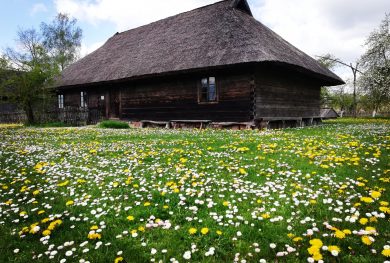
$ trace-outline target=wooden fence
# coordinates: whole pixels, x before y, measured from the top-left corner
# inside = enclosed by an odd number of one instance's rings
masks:
[[[92,109],[85,108],[65,107],[67,108],[43,112],[39,113],[35,113],[35,119],[37,123],[63,122],[68,125],[75,126],[80,126],[98,123],[102,117],[98,108],[90,108]],[[0,113],[0,123],[22,123],[26,122],[27,118],[25,112],[10,112],[8,113]]]

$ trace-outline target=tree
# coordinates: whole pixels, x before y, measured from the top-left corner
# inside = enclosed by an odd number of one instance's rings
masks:
[[[382,21],[378,29],[375,30],[370,34],[365,43],[366,51],[361,58],[361,62],[365,72],[359,80],[363,89],[368,97],[368,101],[372,103],[373,117],[374,117],[379,109],[390,101],[390,14],[385,14],[385,18]]]
[[[35,123],[36,119],[35,112],[46,110],[53,98],[53,89],[50,88],[55,78],[62,70],[76,59],[81,43],[82,30],[75,25],[77,21],[63,14],[58,14],[51,24],[42,23],[40,32],[34,29],[29,29],[25,30],[21,29],[17,32],[16,48],[6,48],[5,55],[0,61],[0,96],[5,96],[12,102],[16,104],[25,111],[28,123]],[[1,79],[1,75],[6,76]]]
[[[18,49],[7,48],[5,56],[2,58],[1,69],[2,75],[7,75],[2,80],[0,87],[0,93],[4,96],[8,98],[10,102],[16,103],[19,107],[23,109],[26,114],[28,123],[35,123],[34,107],[45,105],[44,100],[48,95],[49,90],[48,87],[56,73],[58,72],[51,62],[51,60],[42,44],[40,34],[34,29],[27,30],[19,29],[17,36],[17,43]]]
[[[318,57],[317,61],[323,66],[331,70],[335,67],[337,63],[335,61],[337,58],[332,55],[328,53],[328,54],[321,56]],[[329,87],[323,86],[325,87],[321,87],[321,105],[324,107],[331,107],[332,101],[333,100],[331,90],[330,92]]]
[[[82,30],[76,25],[77,21],[76,19],[70,19],[67,14],[59,13],[56,17],[51,23],[52,24],[41,23],[41,29],[44,40],[43,41],[44,46],[55,60],[59,67],[61,71],[77,59],[79,50],[81,46]]]
[[[360,62],[356,62],[355,64],[351,63],[348,64],[337,58],[329,54],[322,56],[316,56],[319,58],[318,61],[325,66],[330,64],[333,68],[336,64],[339,64],[350,68],[352,72],[353,76],[353,104],[352,109],[353,115],[356,119],[357,109],[357,73],[361,73],[362,75],[362,71],[358,68],[360,67]]]

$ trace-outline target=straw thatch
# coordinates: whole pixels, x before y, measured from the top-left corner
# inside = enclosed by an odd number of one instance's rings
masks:
[[[280,63],[308,73],[322,80],[325,85],[343,84],[342,80],[327,69],[323,67],[312,58],[290,44],[268,28],[253,18],[249,6],[245,0],[226,0],[174,16],[131,30],[116,34],[109,39],[102,47],[65,69],[58,86],[68,86],[130,79],[167,74],[246,63]]]

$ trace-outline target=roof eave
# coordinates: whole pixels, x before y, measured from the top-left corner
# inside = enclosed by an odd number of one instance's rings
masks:
[[[227,68],[231,68],[244,65],[248,67],[249,66],[264,65],[268,63],[285,67],[294,70],[294,71],[303,73],[312,77],[319,80],[323,86],[333,86],[346,84],[343,80],[333,73],[329,72],[336,77],[327,76],[307,69],[300,66],[284,63],[272,61],[268,61],[258,62],[254,61],[252,62],[240,63],[234,64],[205,67],[186,69],[182,70],[165,72],[142,75],[133,76],[125,78],[109,80],[105,80],[96,82],[92,82],[58,85],[56,89],[69,89],[86,86],[94,86],[108,84],[119,83],[128,81],[143,80],[153,78],[164,77],[184,74],[191,73],[195,73],[213,70],[219,70]]]

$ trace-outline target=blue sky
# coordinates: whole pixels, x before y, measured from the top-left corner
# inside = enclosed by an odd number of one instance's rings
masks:
[[[55,5],[54,1],[48,0],[37,1],[31,0],[1,0],[0,17],[0,51],[7,47],[13,47],[15,44],[16,33],[19,28],[27,29],[32,27],[38,29],[42,21],[43,22],[50,23],[54,18],[58,11]],[[84,37],[83,38],[84,45],[92,45],[97,42],[101,41],[110,37],[115,29],[115,24],[108,22],[93,24],[79,19],[78,24],[83,30]]]
[[[386,11],[390,13],[390,0],[248,0],[255,18],[269,27],[288,41],[303,51],[312,56],[331,53],[348,63],[356,61],[364,52],[364,42],[367,37],[379,24],[384,17]],[[212,3],[218,0],[145,0],[141,1],[131,0],[0,0],[0,51],[9,46],[13,47],[15,43],[16,33],[19,27],[24,28],[39,28],[40,22],[50,22],[58,12],[66,13],[78,19],[78,24],[83,30],[83,40],[81,52],[81,56],[88,54],[100,46],[117,31],[122,31],[139,26],[173,15]],[[344,80],[350,78],[350,71],[345,68],[339,68],[335,70]]]

